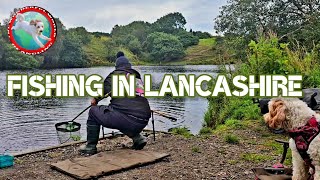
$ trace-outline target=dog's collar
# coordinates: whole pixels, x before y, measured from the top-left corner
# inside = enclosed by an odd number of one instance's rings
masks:
[[[311,142],[320,132],[320,124],[319,124],[314,116],[312,116],[305,126],[298,127],[293,129],[289,131],[289,136],[295,141],[296,147],[303,160],[305,161],[306,165],[308,165],[313,169],[313,173],[315,169],[314,165],[312,165],[312,160],[307,152],[308,149]]]

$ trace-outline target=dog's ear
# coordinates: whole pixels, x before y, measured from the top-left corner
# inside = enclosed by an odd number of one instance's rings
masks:
[[[32,20],[30,21],[30,25],[32,25],[36,26],[38,22],[42,22],[43,21],[39,20],[35,19],[37,20]]]
[[[31,20],[30,22],[30,26],[31,25],[37,26],[36,25],[37,22],[35,20]]]
[[[275,101],[270,101],[269,109],[269,113],[265,114],[264,117],[265,122],[270,126],[268,127],[274,128],[278,128],[276,127],[280,126],[283,128],[284,123],[286,120],[286,111],[287,109],[285,105],[283,100],[273,100]]]

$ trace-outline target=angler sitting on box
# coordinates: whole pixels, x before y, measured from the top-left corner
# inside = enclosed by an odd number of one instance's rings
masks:
[[[146,138],[140,134],[142,130],[146,127],[151,116],[151,112],[148,100],[144,96],[144,91],[140,88],[136,88],[136,97],[132,98],[132,97],[115,98],[111,97],[112,98],[108,106],[102,105],[98,105],[97,106],[99,99],[92,99],[91,104],[93,105],[89,112],[89,116],[87,122],[87,144],[80,148],[80,152],[86,154],[94,154],[98,152],[96,146],[98,142],[100,129],[101,124],[105,128],[117,129],[121,132],[129,137],[133,140],[133,144],[132,149],[139,150],[143,149],[147,142]],[[108,75],[104,82],[104,93],[105,95],[111,92],[111,85],[112,75],[117,74],[123,74],[127,76],[130,74],[135,74],[137,83],[141,83],[136,87],[144,87],[141,79],[141,75],[136,70],[132,69],[131,65],[128,59],[125,57],[123,52],[118,52],[115,67],[116,69]]]

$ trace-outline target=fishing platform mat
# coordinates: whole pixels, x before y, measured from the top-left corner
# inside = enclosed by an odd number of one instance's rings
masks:
[[[169,156],[169,154],[150,151],[146,151],[142,150],[138,151],[129,149],[119,149],[121,150],[109,151],[101,152],[93,156],[70,159],[51,164],[50,163],[51,168],[78,179],[89,179],[94,178],[113,173],[118,172],[132,168],[148,164],[158,161],[164,158]]]

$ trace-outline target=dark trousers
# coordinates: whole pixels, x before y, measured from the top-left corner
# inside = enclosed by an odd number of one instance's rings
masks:
[[[133,117],[131,117],[116,110],[109,106],[100,105],[98,106],[92,106],[89,112],[89,116],[87,122],[87,124],[92,125],[101,125],[104,127],[118,130],[124,134],[130,137],[133,137],[137,135],[147,126],[148,122],[148,121],[139,120]]]

